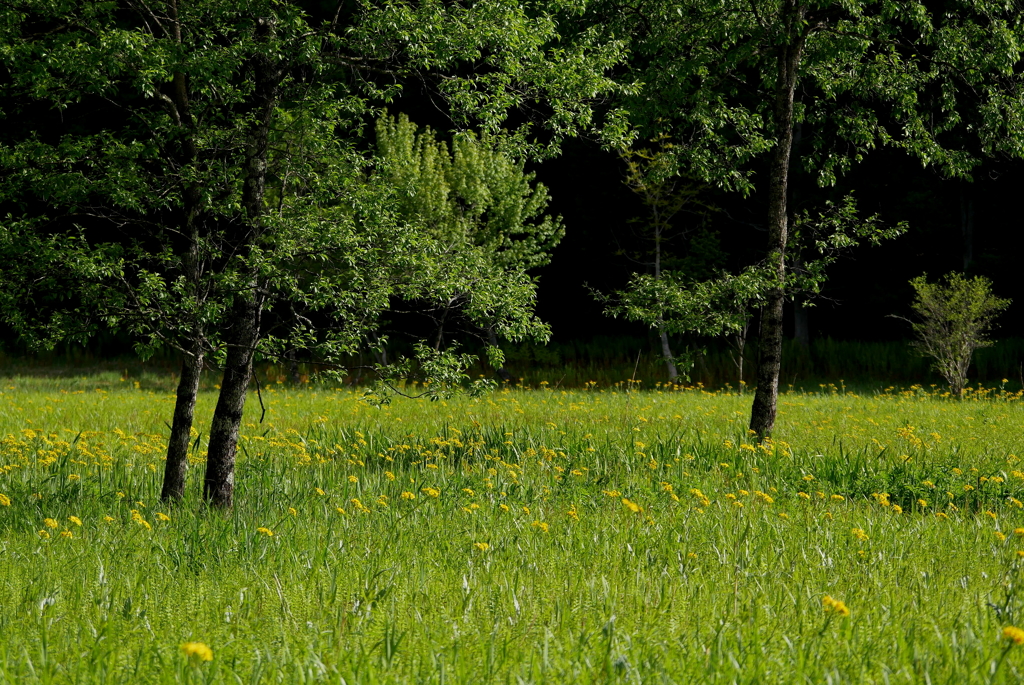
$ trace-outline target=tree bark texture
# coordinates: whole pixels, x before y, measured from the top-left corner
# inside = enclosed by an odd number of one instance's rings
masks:
[[[211,427],[204,487],[204,499],[214,507],[229,508],[233,501],[235,456],[247,390],[251,379],[253,358],[260,336],[260,327],[264,298],[257,273],[249,273],[246,287],[236,295],[225,325],[227,348],[223,380]],[[239,223],[227,246],[242,260],[247,258],[260,239],[273,112],[278,100],[283,71],[281,65],[264,51],[252,56],[251,64],[253,87],[252,109],[253,123],[247,135],[244,166],[245,170],[241,201],[247,220]],[[256,37],[268,41],[273,38],[276,28],[274,18],[259,18],[256,23]]]
[[[168,446],[161,500],[168,502],[183,499],[188,463],[187,459],[191,438],[191,430],[194,419],[194,411],[203,362],[203,355],[197,354],[183,357],[174,413]]]
[[[244,296],[239,296],[233,305],[230,316],[230,333],[223,378],[210,432],[206,471],[204,482],[204,497],[212,506],[229,509],[233,501],[235,459],[240,428],[248,387],[252,377],[252,363],[255,347],[259,337],[260,303]]]
[[[193,332],[198,337],[191,346],[191,350],[183,354],[181,371],[167,452],[161,499],[167,502],[183,499],[188,467],[187,457],[191,441],[191,430],[194,420],[194,411],[204,359],[202,333],[197,327]],[[201,189],[197,183],[183,183],[182,235],[188,239],[184,264],[185,274],[197,297],[201,297],[198,291],[203,269],[203,261],[200,252],[200,217]],[[185,73],[176,70],[168,86],[166,98],[172,117],[189,132],[183,137],[180,155],[182,168],[194,163],[198,155],[194,134],[194,121],[191,112],[188,91],[188,79]],[[172,2],[169,7],[175,41],[180,44],[182,40],[177,2]]]
[[[769,217],[767,253],[776,279],[776,285],[768,295],[762,314],[762,319],[756,389],[751,411],[750,429],[761,440],[771,435],[776,419],[783,336],[783,310],[785,298],[786,250],[788,235],[788,183],[793,141],[794,96],[803,45],[803,23],[806,7],[795,0],[787,0],[783,4],[781,19],[785,22],[785,40],[777,49],[777,75],[773,113],[773,121],[777,138],[770,165],[769,194]]]

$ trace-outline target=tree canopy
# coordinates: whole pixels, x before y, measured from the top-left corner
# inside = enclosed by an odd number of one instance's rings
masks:
[[[556,2],[539,13],[514,3],[366,3],[318,20],[296,3],[219,1],[123,3],[21,1],[6,6],[3,11],[4,107],[19,114],[19,128],[5,132],[0,153],[0,199],[11,213],[0,242],[9,255],[28,255],[24,273],[4,270],[13,285],[4,310],[21,331],[50,341],[106,325],[131,331],[144,351],[169,343],[183,354],[183,371],[168,456],[166,496],[180,497],[199,368],[208,359],[223,367],[224,376],[210,434],[204,492],[215,505],[231,505],[238,431],[254,357],[292,348],[314,349],[327,362],[359,341],[395,296],[446,302],[455,293],[470,293],[465,310],[507,337],[545,334],[532,312],[532,281],[509,266],[483,275],[464,243],[446,242],[419,217],[403,216],[396,188],[367,175],[366,127],[409,78],[427,79],[450,104],[453,120],[497,132],[510,110],[543,101],[551,134],[542,141],[531,136],[538,127],[520,127],[507,137],[510,146],[534,154],[553,150],[561,136],[592,123],[590,99],[614,85],[603,75],[618,49],[580,36],[560,42],[552,12],[574,9]],[[464,359],[430,359],[430,369],[455,370]],[[34,318],[23,313],[44,300],[54,315]],[[66,277],[36,277],[58,271]]]

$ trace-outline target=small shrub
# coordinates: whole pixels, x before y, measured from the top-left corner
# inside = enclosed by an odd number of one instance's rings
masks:
[[[912,305],[917,320],[910,323],[918,339],[913,345],[922,355],[934,359],[933,368],[946,379],[954,396],[962,397],[970,364],[975,350],[993,345],[986,336],[998,315],[1007,308],[1011,301],[997,297],[991,292],[991,282],[983,276],[968,278],[957,273],[951,273],[938,283],[929,283],[925,274],[909,281],[917,294]]]

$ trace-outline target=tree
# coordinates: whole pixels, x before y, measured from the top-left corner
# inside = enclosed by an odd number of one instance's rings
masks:
[[[929,283],[926,274],[909,281],[915,292],[915,299],[911,306],[918,320],[910,323],[918,339],[913,345],[921,355],[934,358],[934,367],[948,382],[952,394],[959,398],[963,396],[969,367],[976,349],[993,345],[986,335],[993,326],[995,318],[1011,304],[1010,300],[996,297],[991,291],[991,281],[981,276],[969,278],[957,273],[950,273],[939,283]]]
[[[663,136],[656,149],[631,147],[619,151],[619,155],[627,164],[626,185],[638,196],[648,212],[647,217],[634,219],[632,223],[640,227],[638,231],[647,244],[641,254],[630,255],[631,260],[646,270],[655,282],[666,276],[677,280],[680,276],[692,280],[699,280],[708,271],[714,271],[724,255],[705,230],[690,243],[686,261],[675,258],[669,249],[669,244],[694,232],[692,227],[677,225],[679,215],[684,212],[705,213],[710,209],[699,197],[700,185],[675,174],[671,158],[672,143],[666,141]],[[670,382],[676,382],[679,372],[669,341],[669,332],[663,316],[657,316],[650,325],[657,330]],[[708,249],[700,250],[702,241]],[[681,273],[676,273],[680,266],[684,267]],[[685,267],[680,261],[689,262]]]
[[[644,82],[643,91],[623,102],[642,137],[669,134],[674,141],[675,167],[689,176],[748,194],[755,191],[765,200],[768,235],[764,260],[773,280],[762,310],[758,378],[749,427],[762,438],[770,433],[775,423],[782,343],[782,319],[788,273],[791,175],[798,162],[826,186],[878,145],[898,146],[951,176],[964,177],[979,160],[962,145],[964,137],[976,139],[983,155],[999,151],[1018,156],[1024,151],[1024,119],[1020,115],[1018,7],[1016,2],[998,3],[985,0],[952,0],[938,9],[918,0],[909,2],[808,0],[610,0],[591,5],[592,17],[612,35],[631,37],[631,60],[622,72],[626,80]],[[794,126],[802,126],[804,143],[798,160],[794,155]]]
[[[534,183],[535,173],[526,173],[524,160],[510,157],[502,138],[486,132],[479,136],[470,131],[457,132],[449,144],[438,140],[431,128],[421,130],[402,113],[397,119],[390,116],[379,118],[376,128],[378,153],[383,163],[380,172],[386,182],[396,190],[398,215],[423,224],[431,236],[445,244],[470,245],[481,258],[478,268],[484,273],[501,274],[509,272],[523,273],[549,264],[551,251],[565,234],[559,218],[544,214],[549,198],[546,186]],[[443,304],[436,316],[435,349],[441,349],[446,322],[460,303],[472,297],[471,292],[459,292]],[[494,323],[484,323],[484,338],[496,352],[498,347]],[[507,376],[498,358],[493,361],[499,373]]]
[[[497,131],[509,110],[547,102],[553,136],[536,143],[524,129],[508,140],[534,155],[555,150],[560,137],[591,124],[590,99],[612,87],[602,72],[617,59],[618,47],[559,35],[553,14],[509,2],[340,4],[333,16],[314,18],[293,2],[214,0],[109,3],[16,1],[0,9],[0,50],[6,72],[0,97],[18,124],[3,132],[0,154],[0,201],[11,215],[0,233],[0,249],[30,258],[23,271],[3,271],[14,295],[3,298],[6,317],[23,332],[50,341],[105,325],[133,332],[143,353],[167,344],[183,353],[182,373],[168,453],[165,496],[180,497],[199,370],[211,357],[224,371],[209,438],[203,496],[215,506],[230,506],[233,497],[235,450],[254,358],[313,348],[327,362],[354,348],[394,297],[442,301],[456,292],[472,292],[466,314],[494,326],[507,338],[546,334],[532,313],[532,280],[520,273],[480,274],[478,251],[466,243],[444,244],[394,211],[394,189],[366,180],[360,146],[363,128],[409,79],[427,80],[449,103],[457,121],[479,120],[487,131]],[[424,365],[450,378],[467,359],[426,353]],[[24,316],[40,301],[51,303],[55,319]],[[77,287],[63,293],[59,278],[38,278],[61,269]],[[551,2],[551,12],[573,7]]]

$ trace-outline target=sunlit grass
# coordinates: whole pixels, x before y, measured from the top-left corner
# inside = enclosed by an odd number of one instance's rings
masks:
[[[544,386],[434,403],[403,400],[374,409],[355,391],[265,385],[263,424],[256,395],[249,397],[237,479],[237,506],[227,516],[205,511],[198,501],[206,425],[216,396],[201,394],[188,498],[172,509],[157,500],[173,395],[113,378],[73,381],[10,380],[0,392],[0,682],[636,682],[1017,682],[1024,662],[1003,628],[1024,623],[1017,583],[1024,549],[1024,468],[1019,464],[1023,418],[1020,395],[995,389],[972,392],[967,402],[951,401],[936,389],[917,387],[861,396],[828,385],[816,393],[783,393],[775,442],[758,446],[746,433],[750,396],[702,389],[628,391],[629,383],[569,392]]]

